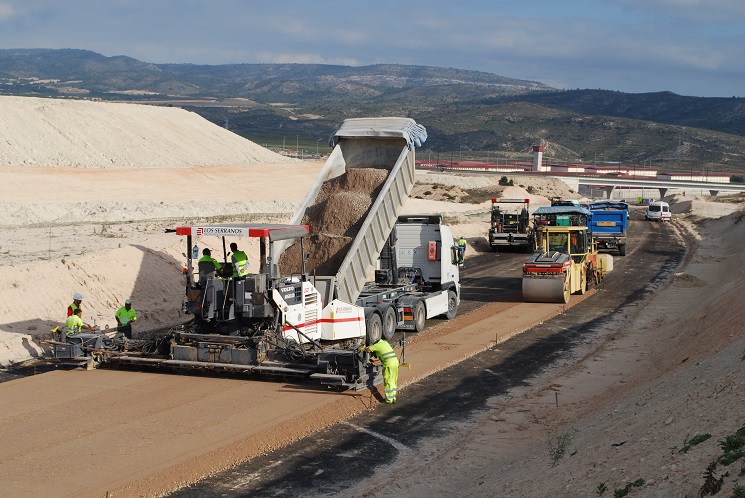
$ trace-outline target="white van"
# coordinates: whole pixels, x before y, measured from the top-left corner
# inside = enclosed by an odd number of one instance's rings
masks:
[[[670,209],[669,204],[663,201],[656,201],[649,204],[645,213],[645,220],[662,221],[670,221],[672,216]]]

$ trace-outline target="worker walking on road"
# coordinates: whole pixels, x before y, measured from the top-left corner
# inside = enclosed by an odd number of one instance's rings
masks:
[[[385,393],[385,402],[391,404],[396,402],[397,385],[399,362],[392,346],[384,339],[380,339],[373,344],[367,347],[361,346],[360,350],[372,353],[381,361],[383,372],[384,385]]]
[[[464,266],[464,259],[467,243],[465,237],[461,236],[457,243],[458,247],[458,262],[459,266]]]
[[[131,307],[131,300],[126,298],[124,306],[118,309],[115,316],[118,326],[118,330],[124,334],[126,338],[131,339],[133,338],[132,333],[131,323],[136,321],[137,317],[135,309]]]
[[[73,297],[73,303],[68,306],[67,313],[67,317],[69,317],[73,316],[76,309],[80,309],[83,297],[80,293],[75,293]]]
[[[94,327],[84,324],[82,317],[82,311],[80,308],[76,308],[71,316],[66,319],[65,326],[65,332],[66,336],[68,336],[81,333],[83,329],[84,330],[94,331],[96,329]]]
[[[238,249],[237,244],[234,242],[230,244],[230,248],[232,253],[231,257],[233,268],[233,277],[245,277],[248,273],[248,258],[245,252]]]

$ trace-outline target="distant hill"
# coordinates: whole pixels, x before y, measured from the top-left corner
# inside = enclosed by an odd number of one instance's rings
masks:
[[[603,90],[572,90],[557,92],[546,92],[539,94],[522,95],[515,100],[530,102],[535,104],[555,106],[580,113],[613,116],[706,129],[745,136],[745,98],[713,98],[687,97],[668,92],[633,94]]]
[[[69,93],[103,95],[137,91],[173,97],[227,98],[240,97],[266,103],[291,101],[297,103],[317,102],[319,98],[330,102],[336,99],[363,101],[398,92],[404,89],[443,85],[464,84],[482,89],[483,95],[524,93],[533,90],[547,90],[551,88],[541,83],[513,79],[482,72],[421,66],[381,65],[357,67],[310,64],[237,64],[223,65],[155,64],[146,63],[124,56],[108,57],[90,51],[69,49],[58,50],[44,49],[0,49],[0,80],[9,87],[42,93],[63,95]]]
[[[400,115],[412,117],[428,128],[429,138],[419,154],[476,159],[529,157],[532,143],[547,145],[547,158],[564,161],[620,161],[670,170],[745,172],[745,99],[687,97],[669,93],[629,94],[607,90],[555,90],[542,83],[515,79],[484,72],[435,67],[382,64],[358,67],[309,64],[237,64],[223,65],[151,64],[124,56],[108,57],[87,50],[0,49],[0,94],[121,100],[183,107],[258,143],[278,147],[322,150],[329,133],[345,118],[378,115]]]

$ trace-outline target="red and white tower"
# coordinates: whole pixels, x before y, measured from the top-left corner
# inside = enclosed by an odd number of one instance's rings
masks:
[[[532,171],[548,171],[548,168],[544,170],[542,163],[542,156],[545,149],[545,145],[533,145],[532,147],[534,156],[533,160],[533,164]]]

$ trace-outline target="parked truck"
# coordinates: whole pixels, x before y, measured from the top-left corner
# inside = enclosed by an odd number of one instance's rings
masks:
[[[614,252],[621,256],[625,256],[627,251],[627,232],[629,216],[629,207],[627,203],[620,201],[598,201],[590,203],[590,209],[592,216],[589,225],[590,230],[596,242],[598,250]]]
[[[381,381],[380,367],[372,365],[368,357],[356,351],[359,345],[373,343],[382,336],[391,338],[396,329],[422,331],[426,319],[438,315],[454,318],[460,301],[459,275],[452,234],[440,215],[398,216],[414,183],[415,146],[426,140],[426,130],[409,118],[374,118],[346,120],[332,137],[333,152],[289,224],[239,224],[183,226],[170,231],[186,238],[185,298],[181,308],[194,319],[176,327],[149,344],[125,343],[122,352],[88,351],[113,364],[232,371],[303,380],[345,388],[360,389]],[[325,275],[307,271],[305,243],[311,232],[308,225],[300,222],[314,203],[324,183],[347,173],[352,168],[375,168],[389,171],[337,271]],[[226,247],[226,239],[259,238],[259,272],[235,277]],[[212,263],[196,261],[199,256],[197,239],[204,236],[221,237],[223,249],[221,272]],[[300,244],[300,268],[285,275],[280,272],[279,260],[292,244]]]
[[[491,222],[488,234],[488,238],[491,248],[495,251],[502,247],[521,247],[528,251],[532,250],[534,244],[533,235],[529,211],[529,199],[492,198]],[[510,205],[520,204],[517,210],[508,208],[505,204]]]
[[[594,240],[588,227],[592,214],[588,209],[574,206],[553,206],[538,208],[534,213],[534,222],[536,229],[536,245],[533,253],[523,265],[522,291],[524,300],[530,302],[549,302],[568,303],[572,293],[585,294],[589,286],[599,284],[608,272],[612,270],[612,256],[608,254],[599,254]]]

